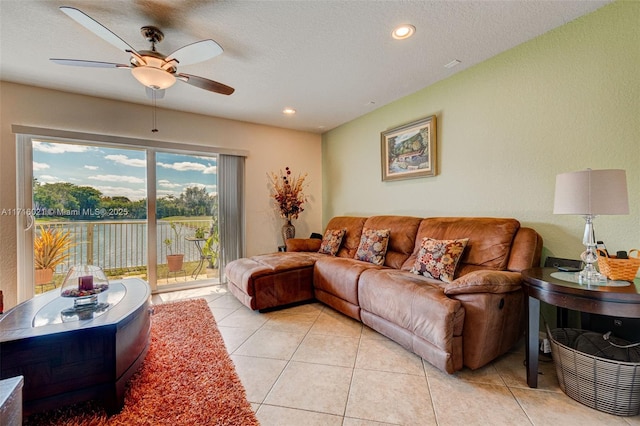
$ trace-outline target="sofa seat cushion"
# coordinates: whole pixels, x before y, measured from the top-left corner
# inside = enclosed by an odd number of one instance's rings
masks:
[[[358,300],[358,281],[361,275],[365,270],[372,269],[378,269],[383,268],[368,262],[336,257],[328,257],[326,256],[316,262],[314,270],[314,286],[316,290],[323,291],[355,305],[359,305]]]
[[[328,256],[313,252],[299,252],[287,253],[280,252],[276,253],[254,256],[250,258],[241,258],[229,263],[225,269],[226,277],[245,293],[252,298],[255,294],[254,282],[261,277],[285,271],[303,268],[312,268],[317,259]]]
[[[446,352],[451,352],[453,347],[453,338],[462,334],[464,322],[464,310],[460,302],[449,298],[444,294],[441,281],[430,279],[407,272],[390,269],[364,271],[361,275],[358,288],[360,308],[410,331],[414,334]]]
[[[250,257],[260,264],[269,268],[274,272],[279,272],[292,269],[313,266],[317,260],[325,257],[328,255],[315,252],[295,252],[291,253],[283,252],[278,252],[274,253],[254,256]]]
[[[290,253],[281,252],[277,253],[255,256],[250,258],[238,259],[228,263],[225,269],[229,291],[240,301],[251,309],[265,310],[302,302],[312,300],[314,296],[313,287],[313,271],[316,260],[328,255],[316,253],[299,252]]]
[[[256,278],[272,273],[272,269],[269,267],[261,264],[250,258],[241,258],[227,264],[225,268],[225,274],[228,280],[232,282],[237,287],[243,291],[248,296],[253,297],[255,293],[253,282]]]

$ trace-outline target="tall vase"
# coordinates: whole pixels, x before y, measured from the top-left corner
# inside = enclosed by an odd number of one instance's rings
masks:
[[[286,240],[295,237],[295,227],[291,222],[291,220],[287,220],[287,223],[283,225],[282,230],[282,235],[284,244],[286,245]]]

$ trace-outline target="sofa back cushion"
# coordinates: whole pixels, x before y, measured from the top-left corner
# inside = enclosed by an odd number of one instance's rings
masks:
[[[326,230],[331,230],[346,229],[341,245],[335,257],[339,257],[354,258],[354,257],[359,245],[363,227],[366,219],[365,217],[355,217],[339,216],[331,219],[327,225]]]
[[[406,216],[373,216],[368,218],[364,224],[364,228],[378,230],[389,229],[390,233],[384,265],[396,269],[400,269],[413,252],[416,245],[416,234],[420,225],[422,218]]]
[[[441,217],[439,218],[425,218],[420,224],[415,241],[413,253],[404,263],[400,269],[409,271],[413,266],[423,238],[427,237],[440,240],[447,240],[469,238],[468,243],[457,269],[456,276],[461,276],[476,269],[485,269],[502,270],[506,269],[509,258],[512,243],[521,224],[517,220],[509,218],[483,218],[461,217]]]

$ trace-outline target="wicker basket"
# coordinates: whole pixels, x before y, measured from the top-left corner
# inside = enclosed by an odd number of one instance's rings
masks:
[[[552,357],[555,365],[560,387],[568,396],[585,405],[603,412],[620,416],[634,416],[640,414],[640,363],[624,362],[607,359],[580,352],[567,346],[567,336],[563,329],[555,329],[550,331],[546,328],[551,345]]]
[[[640,256],[632,257],[631,253],[636,252],[636,255],[640,255],[637,249],[629,250],[629,259],[618,259],[617,257],[613,256],[608,257],[603,255],[602,251],[598,251],[598,263],[601,274],[602,273],[612,280],[634,281],[639,268],[640,268]]]

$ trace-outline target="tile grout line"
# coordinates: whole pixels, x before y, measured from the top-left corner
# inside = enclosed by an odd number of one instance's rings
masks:
[[[353,365],[351,369],[351,375],[346,399],[342,419],[343,417],[342,425],[344,422],[351,397],[351,393],[358,357],[360,353],[363,338],[363,334],[364,328],[362,323],[360,323],[360,332],[358,342],[358,347],[354,358]]]
[[[500,370],[494,363],[492,366],[500,379],[501,379],[504,385],[507,389],[508,391],[514,399],[516,403],[530,423],[532,425],[534,425],[533,419],[529,416],[527,412],[522,405],[520,401],[515,395],[512,390],[511,385],[510,387]]]
[[[429,398],[431,402],[431,408],[432,408],[436,425],[439,425],[438,414],[434,400],[434,391],[432,388],[432,384],[430,380],[429,379],[429,375],[425,364],[426,360],[424,360],[421,356],[421,360],[422,366],[426,381],[428,390],[429,390]]]
[[[530,423],[531,425],[535,425],[532,418],[529,415],[525,409],[522,405],[520,401],[515,395],[512,390],[511,387],[507,386],[507,388],[509,392],[516,402]]]
[[[339,423],[338,418],[342,419],[342,425],[349,424],[348,419],[363,421],[367,421],[367,419],[363,419],[358,416],[354,417],[347,417],[346,412],[348,411],[349,405],[355,402],[353,398],[358,395],[353,395],[355,380],[355,376],[356,370],[365,371],[385,371],[392,374],[401,375],[414,376],[424,375],[429,393],[429,402],[425,401],[425,404],[431,403],[436,426],[446,423],[446,418],[449,411],[443,410],[439,413],[436,409],[435,400],[440,397],[439,393],[434,391],[434,386],[437,391],[438,385],[438,376],[435,370],[431,371],[425,360],[420,357],[422,373],[416,374],[384,370],[380,370],[374,367],[366,368],[357,368],[358,358],[366,352],[366,347],[367,341],[371,336],[365,335],[366,327],[360,322],[360,332],[357,338],[357,349],[355,352],[355,358],[351,367],[351,375],[348,387],[346,402],[341,416],[339,413],[330,413],[307,408],[297,408],[290,406],[282,405],[266,404],[265,402],[268,397],[274,394],[275,385],[282,382],[284,371],[291,367],[294,361],[294,358],[299,352],[306,339],[312,336],[320,335],[329,336],[337,336],[329,331],[321,333],[311,333],[312,329],[324,318],[323,313],[329,315],[333,310],[327,306],[323,306],[309,318],[310,325],[305,332],[299,333],[302,337],[291,353],[287,358],[269,358],[261,356],[245,355],[240,355],[235,352],[259,331],[267,329],[269,324],[273,325],[272,320],[277,320],[281,317],[276,316],[272,317],[267,317],[266,321],[251,331],[231,353],[226,347],[228,355],[234,355],[240,357],[263,359],[277,359],[284,362],[282,368],[266,393],[264,398],[259,403],[251,403],[255,408],[256,415],[262,406],[286,409],[310,413],[315,413],[335,417],[336,423]],[[495,372],[502,384],[495,384],[491,380],[485,381],[482,375],[466,377],[460,380],[493,386],[506,387],[509,393],[528,421],[526,424],[535,425],[537,420],[533,421],[538,417],[537,409],[539,408],[534,404],[530,405],[528,393],[563,394],[559,389],[532,389],[527,387],[525,383],[521,383],[521,374],[514,376],[514,368],[519,366],[519,358],[514,361],[509,359],[505,361],[505,365],[499,364],[494,364],[490,370]],[[224,319],[246,308],[244,305],[235,305],[221,300],[222,305],[217,307],[224,310],[224,312],[228,312]],[[154,295],[152,301],[159,301],[155,305],[171,303],[185,299],[201,298],[204,296],[199,296],[187,297],[188,293],[181,293],[178,299],[173,299],[164,301],[161,297]],[[315,358],[308,359],[318,359],[319,361],[296,360],[295,363],[301,363],[323,365],[331,365],[322,362],[323,357]],[[210,294],[204,297],[209,303],[214,303],[225,295]],[[521,358],[524,356],[521,350],[512,350],[508,352]],[[622,418],[625,424],[635,424],[634,417],[629,418]],[[326,330],[326,327],[319,327],[320,332]],[[305,360],[304,354],[301,353],[301,358]],[[516,397],[516,393],[521,394],[520,398]],[[514,413],[518,411],[513,406]],[[209,297],[216,297],[210,301]],[[344,372],[348,374],[348,369]],[[519,380],[514,381],[515,377]],[[292,314],[283,314],[287,316]],[[240,336],[245,333],[239,333]],[[526,394],[520,391],[526,391]],[[282,403],[288,403],[283,400]],[[252,383],[250,379],[248,383]]]
[[[297,409],[297,408],[268,404],[264,403],[272,392],[274,388],[280,380],[283,374],[287,369],[291,363],[295,354],[298,350],[300,346],[318,320],[322,312],[322,309],[316,317],[313,322],[300,341],[288,360],[284,360],[287,362],[269,389],[266,393],[256,412],[256,416],[262,405],[265,405],[293,409]],[[252,336],[259,330],[263,328],[270,320],[270,319],[260,326],[252,335]],[[255,357],[258,358],[266,358],[264,357]],[[322,414],[328,414],[327,412]]]

